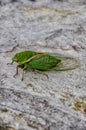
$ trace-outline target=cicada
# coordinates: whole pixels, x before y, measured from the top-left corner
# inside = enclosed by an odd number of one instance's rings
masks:
[[[80,66],[79,61],[74,58],[69,56],[65,56],[61,54],[54,53],[44,52],[38,52],[27,50],[20,52],[15,54],[12,59],[12,63],[15,62],[19,63],[18,64],[16,69],[16,73],[15,75],[19,74],[18,73],[18,68],[20,68],[23,70],[22,77],[22,81],[24,78],[24,70],[28,70],[26,69],[30,68],[34,70],[43,71],[62,71],[71,70],[76,68]]]

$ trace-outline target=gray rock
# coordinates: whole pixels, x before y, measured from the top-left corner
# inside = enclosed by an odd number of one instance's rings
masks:
[[[85,1],[75,0],[62,1],[46,0],[42,1],[38,0],[36,2],[32,2],[27,0],[23,0],[16,2],[2,0],[0,7],[0,128],[3,129],[27,130],[85,130],[86,128],[86,8]],[[28,70],[25,75],[24,81],[21,81],[21,75],[23,70],[19,69],[19,75],[14,78],[13,76],[15,73],[17,64],[10,65],[6,64],[10,62],[14,54],[23,50],[46,51],[56,53],[54,52],[74,57],[80,62],[81,66],[75,70],[60,72],[47,72],[49,79],[44,75],[39,73],[35,73],[31,70]]]

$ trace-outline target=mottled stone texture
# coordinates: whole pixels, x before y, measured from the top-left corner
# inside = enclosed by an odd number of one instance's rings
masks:
[[[17,0],[12,2],[12,0],[0,0],[0,130],[5,130],[9,129],[10,130],[86,130],[86,0],[38,0],[34,1],[26,0]],[[19,68],[19,75],[14,78],[13,76],[16,70],[16,62],[12,65],[6,63],[11,62],[12,56],[16,53],[23,50],[27,50],[44,51],[60,53],[75,57],[81,63],[80,67],[74,70],[62,72],[47,72],[49,79],[44,75],[39,73],[35,73],[29,69],[25,75],[24,81],[21,81],[21,76],[22,72]]]

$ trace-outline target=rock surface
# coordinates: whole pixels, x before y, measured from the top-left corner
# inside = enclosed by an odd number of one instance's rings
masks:
[[[12,2],[11,0],[0,0],[0,130],[61,130],[86,130],[86,0],[41,0],[43,1],[38,0],[34,2],[29,0],[24,0],[16,1]],[[21,81],[21,69],[19,69],[19,74],[15,79],[13,76],[16,70],[16,63],[12,65],[7,65],[7,63],[11,62],[11,59],[14,54],[23,50],[47,51],[50,52],[57,52],[75,57],[81,62],[81,66],[74,70],[62,72],[46,72],[50,78],[48,79],[44,75],[37,73],[36,74],[30,70],[25,75],[24,81]],[[12,50],[13,46],[15,48],[11,52],[8,50]]]

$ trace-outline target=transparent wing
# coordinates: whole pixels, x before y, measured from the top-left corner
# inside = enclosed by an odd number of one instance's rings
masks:
[[[80,63],[78,59],[68,56],[62,54],[52,53],[48,53],[48,54],[53,56],[59,59],[61,59],[61,62],[58,64],[53,68],[50,70],[59,71],[63,71],[75,69],[79,67],[80,67]]]

